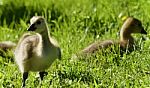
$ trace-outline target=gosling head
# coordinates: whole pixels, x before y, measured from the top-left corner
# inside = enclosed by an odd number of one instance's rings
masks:
[[[45,31],[44,29],[48,28],[47,27],[47,26],[46,22],[44,18],[40,16],[33,16],[30,20],[30,24],[31,24],[28,29],[28,31],[34,31],[38,33],[41,33]]]
[[[137,19],[132,17],[128,17],[124,24],[125,27],[125,24],[127,28],[129,33],[136,33],[147,34],[147,32],[145,31],[143,26],[142,25],[141,21]]]

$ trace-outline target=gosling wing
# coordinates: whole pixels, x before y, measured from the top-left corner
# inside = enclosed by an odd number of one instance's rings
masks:
[[[18,59],[30,59],[30,57],[31,57],[35,54],[36,50],[39,45],[40,40],[40,36],[38,35],[27,35],[23,36],[19,42],[19,43],[15,51],[15,58]]]

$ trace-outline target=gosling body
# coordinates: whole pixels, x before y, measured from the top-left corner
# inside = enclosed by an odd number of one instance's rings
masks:
[[[59,47],[51,44],[51,42],[44,39],[43,39],[41,35],[36,33],[35,35],[31,35],[23,39],[19,45],[18,46],[15,52],[15,56],[17,64],[18,64],[21,71],[21,72],[36,71],[43,71],[49,67],[53,62],[57,57],[58,59],[59,51]]]

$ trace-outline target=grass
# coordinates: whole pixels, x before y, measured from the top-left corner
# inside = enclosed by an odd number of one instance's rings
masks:
[[[122,3],[122,0],[40,0],[36,1],[30,0],[14,0],[16,1],[8,0],[0,0],[1,4],[0,5],[0,41],[4,41],[9,40],[17,43],[20,37],[26,30],[29,24],[29,20],[32,16],[37,15],[42,15],[47,19],[50,30],[52,36],[56,38],[60,45],[62,49],[62,61],[56,60],[51,67],[47,70],[49,74],[44,79],[41,86],[39,86],[39,82],[36,77],[36,73],[32,72],[30,74],[26,84],[28,88],[33,88],[37,87],[46,88],[52,87],[53,88],[60,87],[67,88],[65,87],[76,88],[88,88],[86,87],[95,88],[106,88],[104,87],[113,88],[131,88],[129,87],[138,88],[150,88],[150,74],[146,74],[150,71],[150,48],[149,33],[150,7],[150,2],[146,0],[124,0]],[[139,35],[134,35],[137,45],[140,45],[139,49],[134,51],[130,54],[126,55],[125,53],[122,58],[117,55],[119,54],[109,53],[103,54],[98,52],[95,56],[87,57],[88,58],[81,57],[81,59],[70,62],[71,56],[79,51],[91,43],[98,40],[113,39],[119,39],[117,34],[123,22],[118,16],[118,15],[122,13],[126,16],[133,16],[141,20],[145,29],[147,30],[148,34],[147,36]],[[21,84],[21,74],[14,60],[13,53],[9,52],[5,54],[5,57],[0,57],[0,88],[20,88]]]

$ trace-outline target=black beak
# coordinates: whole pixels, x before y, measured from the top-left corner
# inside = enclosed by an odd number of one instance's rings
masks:
[[[143,29],[145,28],[142,28],[141,33],[142,34],[147,34],[147,32]]]
[[[61,54],[61,50],[62,49],[58,48],[58,59],[61,60],[62,54],[61,56],[62,52]]]
[[[32,26],[31,24],[27,30],[30,31],[35,31],[36,29],[35,24],[32,24]]]

